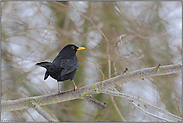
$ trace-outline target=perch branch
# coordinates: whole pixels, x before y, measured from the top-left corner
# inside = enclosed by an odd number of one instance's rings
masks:
[[[127,73],[122,74],[106,80],[89,85],[78,88],[75,90],[70,90],[55,94],[46,95],[31,97],[18,99],[16,100],[12,100],[2,101],[1,106],[2,112],[7,112],[16,110],[20,110],[28,108],[31,108],[30,103],[31,100],[35,100],[36,102],[39,106],[43,105],[47,105],[76,99],[82,99],[84,95],[89,94],[97,94],[112,87],[113,87],[114,84],[120,84],[125,83],[129,81],[140,79],[147,77],[164,75],[178,73],[182,71],[182,65],[180,64],[174,64],[172,65],[160,66],[142,69]]]

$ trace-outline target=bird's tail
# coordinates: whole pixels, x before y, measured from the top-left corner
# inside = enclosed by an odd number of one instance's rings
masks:
[[[46,68],[47,70],[45,74],[44,80],[46,80],[48,78],[49,74],[48,69],[52,67],[53,66],[51,62],[39,62],[41,63],[36,63],[36,65]]]
[[[52,66],[52,63],[50,62],[39,62],[41,63],[36,63],[36,65],[43,67],[47,69],[51,66]]]

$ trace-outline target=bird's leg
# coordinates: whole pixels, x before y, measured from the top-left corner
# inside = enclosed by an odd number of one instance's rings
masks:
[[[77,88],[76,84],[75,83],[73,79],[72,81],[74,85],[74,90],[78,89]]]
[[[60,93],[61,92],[59,88],[59,81],[57,81],[58,83],[58,93]]]
[[[61,93],[61,90],[60,90],[62,86],[60,88],[60,85],[64,82],[58,81],[57,80],[58,84],[58,93]]]

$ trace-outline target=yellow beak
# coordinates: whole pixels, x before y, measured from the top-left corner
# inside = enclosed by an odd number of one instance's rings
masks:
[[[78,47],[77,50],[81,50],[85,49],[85,47]]]

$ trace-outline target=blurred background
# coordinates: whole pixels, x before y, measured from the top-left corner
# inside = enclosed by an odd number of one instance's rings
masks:
[[[110,78],[123,73],[124,70],[127,66],[129,72],[140,69],[157,66],[159,64],[166,65],[182,63],[182,7],[181,2],[176,1],[172,2],[137,2],[133,1],[127,2],[89,2],[85,1],[69,2],[26,2],[20,1],[18,2],[1,2],[1,73],[1,100],[12,100],[27,97],[37,96],[57,93],[57,81],[50,77],[44,81],[44,77],[45,69],[35,65],[37,62],[46,61],[52,61],[66,44],[72,43],[78,46],[83,46],[87,49],[77,52],[77,55],[80,65],[74,79],[77,87],[80,87]],[[181,117],[182,73],[177,74],[146,78],[143,80],[131,81],[117,87],[120,92],[138,97],[152,104]],[[51,105],[41,106],[44,110],[48,112],[51,116],[60,121],[101,121],[105,122],[116,121],[123,121],[119,113],[112,102],[110,95],[104,94],[98,94],[92,96],[107,105],[105,109],[96,106],[84,100],[79,99]],[[128,100],[118,97],[114,97],[115,102],[122,116],[128,121],[158,121],[162,121],[148,115],[144,112],[136,108]],[[47,121],[33,109],[26,109],[24,110],[1,113],[1,121]],[[68,90],[73,89],[73,83],[69,80],[64,83],[64,90]],[[148,108],[148,111],[161,117],[170,118],[154,109]]]

